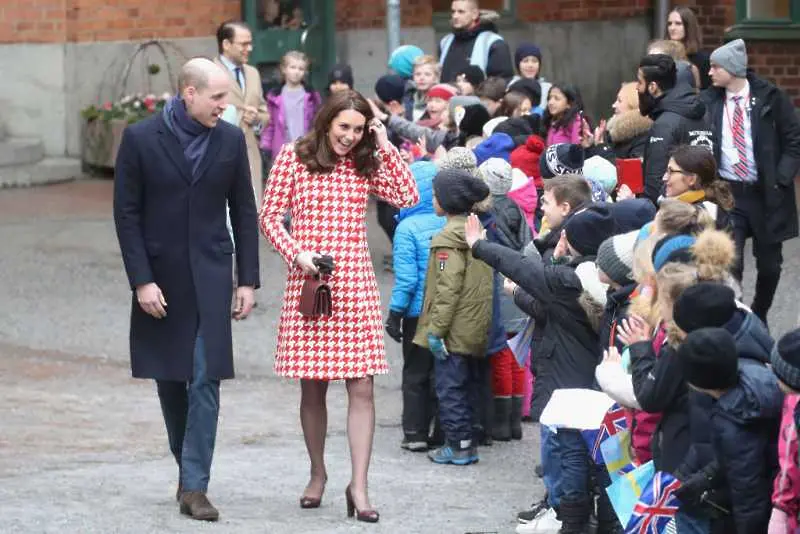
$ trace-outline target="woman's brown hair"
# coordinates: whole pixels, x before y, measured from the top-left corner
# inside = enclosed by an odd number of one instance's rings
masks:
[[[510,91],[504,95],[504,96],[496,114],[496,116],[505,116],[511,118],[514,116],[514,112],[518,109],[524,100],[531,100],[528,96],[518,91]]]
[[[726,211],[732,210],[734,206],[734,199],[729,185],[719,178],[715,159],[710,150],[702,146],[683,145],[676,148],[671,155],[677,165],[686,173],[697,175],[698,189],[703,189],[707,199],[717,204]]]
[[[333,170],[340,158],[331,147],[328,137],[328,133],[336,117],[343,111],[350,110],[356,111],[365,117],[364,132],[362,138],[346,157],[352,158],[357,172],[362,175],[368,175],[376,171],[379,166],[379,161],[375,154],[377,148],[374,135],[369,130],[369,124],[374,116],[366,99],[359,92],[349,90],[331,95],[316,116],[312,130],[306,135],[297,141],[296,152],[300,160],[310,172],[321,173],[327,173]]]
[[[702,47],[702,35],[699,23],[695,14],[689,7],[683,6],[677,6],[669,13],[676,12],[680,17],[683,24],[685,36],[683,42],[687,54],[693,54],[698,52]],[[669,39],[669,33],[665,28],[665,39]]]

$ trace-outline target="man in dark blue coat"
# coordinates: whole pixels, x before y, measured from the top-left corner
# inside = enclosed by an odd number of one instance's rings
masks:
[[[202,520],[218,520],[218,512],[206,497],[217,427],[220,381],[234,376],[231,325],[233,255],[235,250],[238,283],[232,317],[240,320],[246,318],[254,304],[254,291],[259,285],[257,212],[250,177],[245,141],[240,129],[219,120],[226,105],[230,84],[227,74],[209,60],[197,57],[184,64],[179,77],[179,95],[169,101],[162,112],[126,128],[116,161],[114,197],[115,225],[132,294],[130,341],[132,375],[137,378],[155,379],[171,449],[179,467],[178,499],[181,513]],[[228,206],[236,249],[226,226],[226,202]]]

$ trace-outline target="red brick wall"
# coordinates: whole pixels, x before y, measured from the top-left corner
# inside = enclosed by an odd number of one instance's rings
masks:
[[[386,5],[385,0],[336,0],[336,30],[380,28],[385,27]],[[401,0],[401,21],[402,27],[431,26],[432,10],[430,0]]]
[[[528,22],[554,21],[591,20],[623,18],[645,15],[651,3],[651,0],[517,0],[517,14],[519,19]]]
[[[64,0],[38,0],[34,3],[30,0],[1,0],[0,5],[0,43],[29,42],[61,42],[65,40],[66,24],[66,14],[64,8]]]

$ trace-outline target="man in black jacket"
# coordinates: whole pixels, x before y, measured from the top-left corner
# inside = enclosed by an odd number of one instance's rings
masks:
[[[710,72],[713,85],[701,95],[708,108],[714,144],[714,152],[720,175],[730,186],[734,194],[735,206],[731,214],[737,253],[734,275],[741,282],[743,269],[743,252],[745,241],[752,236],[757,273],[755,292],[752,309],[765,323],[780,279],[782,264],[782,242],[798,235],[798,220],[794,181],[800,167],[800,125],[794,107],[786,94],[772,84],[747,71],[747,57],[744,41],[736,40],[713,51]]]
[[[454,0],[451,5],[451,24],[453,32],[443,37],[440,43],[439,56],[442,67],[441,82],[454,83],[458,75],[469,65],[476,65],[484,71],[487,77],[500,77],[508,81],[514,76],[514,68],[508,44],[497,34],[495,25],[489,21],[481,21],[478,0]]]
[[[642,57],[637,75],[640,113],[654,120],[644,154],[644,177],[645,195],[655,204],[662,193],[663,178],[672,150],[681,144],[702,145],[712,148],[711,132],[705,120],[705,105],[701,102],[692,88],[685,84],[676,84],[676,68],[674,60],[669,56],[662,54],[653,54]]]

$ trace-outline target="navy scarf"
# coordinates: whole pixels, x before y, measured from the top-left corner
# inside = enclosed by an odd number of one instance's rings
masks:
[[[192,177],[195,181],[199,177],[200,164],[206,154],[212,129],[201,124],[188,115],[185,103],[180,97],[174,97],[166,103],[163,112],[163,117],[170,131],[177,137],[192,171]]]

